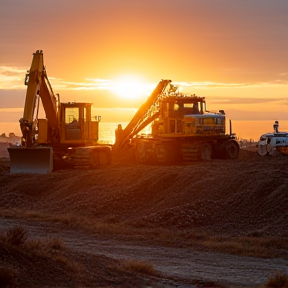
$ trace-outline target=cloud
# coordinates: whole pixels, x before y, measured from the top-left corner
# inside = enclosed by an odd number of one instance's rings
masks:
[[[119,81],[115,80],[87,78],[80,82],[76,81],[67,81],[60,78],[53,77],[49,77],[49,81],[54,91],[67,90],[72,90],[76,91],[85,90],[101,90],[116,91],[119,86]],[[26,70],[20,69],[14,67],[0,66],[0,89],[7,90],[22,89],[26,89],[26,86],[24,85],[24,81]],[[145,95],[150,92],[155,86],[151,84],[146,84],[138,89],[144,92],[141,94]]]
[[[245,83],[226,83],[206,82],[173,82],[173,84],[178,85],[183,87],[202,88],[236,88],[255,87],[261,87],[279,85],[288,85],[288,80],[282,80],[278,79],[269,82],[265,82]]]
[[[120,112],[118,111],[127,112],[127,111],[135,113],[136,112],[138,108],[123,108],[119,107],[115,108],[114,106],[114,108],[110,108],[92,107],[92,110],[107,111],[112,112],[110,111],[115,111]]]
[[[180,92],[188,93],[193,89],[228,89],[235,88],[280,87],[284,85],[288,85],[288,81],[285,77],[288,73],[284,72],[279,75],[279,79],[275,79],[268,82],[240,83],[222,83],[209,81],[203,82],[173,82],[173,84],[180,87]],[[52,77],[48,77],[54,91],[65,90],[72,90],[76,91],[83,90],[105,90],[115,92],[119,86],[119,80],[114,80],[95,78],[85,78],[84,81],[67,81],[60,78]],[[0,66],[0,89],[5,89],[9,90],[18,89],[26,89],[24,81],[26,70],[21,68],[16,67]],[[142,85],[139,89],[143,95],[149,95],[156,86],[156,83],[148,83]]]
[[[23,75],[23,73],[26,73],[26,70],[17,68],[17,67],[1,66],[0,67],[0,73],[4,75],[10,76],[13,75],[11,76],[19,75],[19,74]]]
[[[23,112],[23,108],[0,108],[0,113],[14,113]]]
[[[277,102],[281,102],[281,104],[286,105],[288,105],[288,102],[287,98],[249,98],[235,97],[231,98],[225,97],[220,97],[222,98],[213,99],[209,101],[212,104],[227,104],[231,105],[246,104],[259,104]]]
[[[52,86],[54,90],[73,90],[77,91],[82,90],[99,90],[116,91],[118,86],[120,82],[106,79],[98,79],[86,78],[85,81],[81,82],[63,81],[65,80],[49,77],[50,81],[54,84]],[[205,82],[173,82],[174,85],[179,86],[180,92],[189,93],[189,90],[194,89],[210,89],[225,88],[229,89],[234,88],[268,87],[288,85],[288,81],[280,80],[275,80],[270,82],[244,83],[227,83]],[[147,84],[139,86],[139,90],[141,90],[143,95],[149,95],[157,85],[156,83],[147,83]]]
[[[88,90],[105,89],[109,90],[111,86],[111,82],[110,80],[100,79],[85,79],[85,81],[84,82],[80,82],[66,81],[59,78],[51,77],[49,77],[49,80],[54,90]]]
[[[26,72],[26,70],[15,67],[1,66],[0,67],[0,89],[18,89],[24,87],[24,76]]]

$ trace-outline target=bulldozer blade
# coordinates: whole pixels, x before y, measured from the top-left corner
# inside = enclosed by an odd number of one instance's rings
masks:
[[[36,147],[30,148],[20,147],[14,146],[16,147],[11,147],[7,148],[10,158],[10,174],[19,173],[28,173],[45,174],[50,173],[53,169],[53,147]]]

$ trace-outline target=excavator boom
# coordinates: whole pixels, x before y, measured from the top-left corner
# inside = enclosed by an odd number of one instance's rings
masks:
[[[108,145],[104,145],[98,142],[100,116],[92,116],[92,103],[80,102],[71,102],[61,103],[59,94],[54,95],[52,87],[50,83],[45,69],[42,50],[37,50],[33,55],[33,57],[30,69],[26,75],[25,82],[27,89],[23,117],[19,121],[22,134],[21,142],[21,146],[12,146],[8,148],[10,159],[10,173],[48,173],[52,171],[53,167],[53,162],[60,165],[87,166],[93,167],[110,163],[112,148]],[[45,117],[41,119],[38,118],[39,104],[44,108],[45,113]]]
[[[8,151],[10,156],[10,173],[48,173],[52,171],[53,167],[53,147],[37,147],[35,138],[37,133],[36,125],[39,125],[38,116],[39,103],[41,98],[48,122],[50,126],[49,129],[53,129],[54,134],[58,134],[57,104],[57,100],[53,93],[52,88],[47,77],[43,59],[43,51],[39,50],[34,53],[30,69],[26,75],[25,84],[27,87],[23,117],[19,121],[22,134],[21,146],[8,147]]]

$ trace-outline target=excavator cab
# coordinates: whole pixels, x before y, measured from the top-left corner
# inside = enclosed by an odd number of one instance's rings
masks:
[[[60,127],[61,131],[61,143],[77,143],[98,142],[98,136],[99,124],[101,117],[99,116],[92,119],[91,115],[91,111],[92,103],[78,103],[61,103],[61,111],[60,115],[61,119],[61,123],[65,123]]]
[[[101,116],[95,116],[93,120],[91,113],[92,103],[85,103],[70,102],[66,103],[60,103],[59,107],[58,116],[59,120],[58,121],[59,124],[56,131],[53,133],[49,132],[53,129],[47,119],[38,119],[37,123],[38,127],[38,135],[36,141],[38,145],[45,144],[65,144],[73,146],[84,146],[91,145],[95,144],[98,140],[99,128],[99,123],[101,119]]]

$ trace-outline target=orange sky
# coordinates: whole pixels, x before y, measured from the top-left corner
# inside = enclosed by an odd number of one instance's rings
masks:
[[[102,114],[102,119],[106,122],[129,121],[133,113],[131,108],[137,108],[161,79],[170,79],[174,82],[183,84],[183,92],[206,96],[208,109],[215,110],[224,109],[229,118],[236,121],[288,120],[288,67],[288,0],[282,0],[160,0],[146,1],[124,0],[51,0],[47,1],[31,0],[0,0],[0,125],[6,122],[17,122],[21,118],[26,88],[23,84],[25,73],[30,66],[33,52],[39,49],[44,50],[44,60],[49,78],[55,93],[60,93],[62,101],[82,101],[93,102]],[[118,95],[112,88],[121,75],[131,75],[142,79],[143,85],[135,92],[136,98],[126,99]],[[127,113],[118,114],[106,108],[130,108]]]

